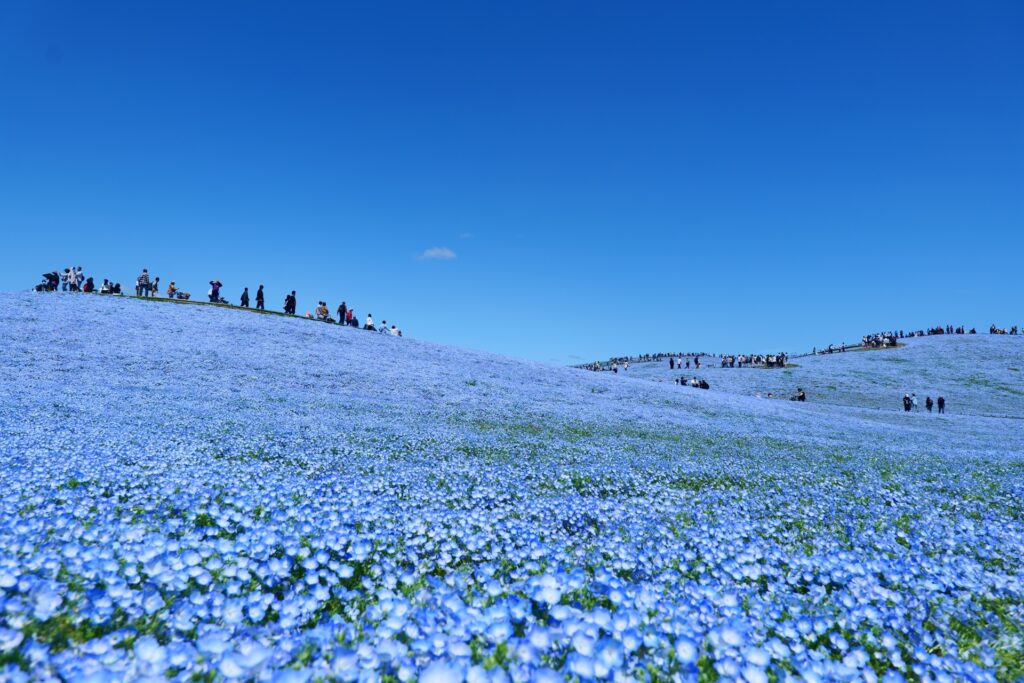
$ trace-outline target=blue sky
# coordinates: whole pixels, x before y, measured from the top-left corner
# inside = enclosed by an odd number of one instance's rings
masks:
[[[26,289],[47,269],[81,264],[93,275],[131,282],[142,266],[201,295],[216,276],[234,299],[244,285],[266,284],[272,308],[295,288],[303,312],[323,298],[389,319],[419,338],[559,363],[651,350],[770,351],[852,339],[871,329],[950,322],[1024,324],[1019,303],[1024,205],[1024,4],[1018,2],[802,3],[184,3],[11,1],[0,8],[0,290]]]

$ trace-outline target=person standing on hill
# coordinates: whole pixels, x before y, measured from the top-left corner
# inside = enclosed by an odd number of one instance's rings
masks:
[[[937,400],[937,406],[939,414],[944,414],[945,410],[946,401],[944,396],[939,396]]]
[[[933,402],[932,398],[929,396],[927,397],[926,398],[925,404],[926,410],[930,413],[931,413],[933,408]]]
[[[337,310],[338,320],[339,324],[343,325],[347,324],[348,320],[347,314],[348,310],[347,304],[344,300],[339,306]]]
[[[261,283],[258,288],[256,296],[256,310],[265,310],[264,301],[264,287]]]
[[[905,394],[903,398],[903,407],[905,412],[910,412],[912,403],[911,404],[911,399],[909,395]]]
[[[284,304],[284,312],[287,314],[294,315],[297,307],[297,302],[295,289],[292,292],[286,296]]]
[[[138,296],[148,297],[150,294],[150,281],[148,271],[149,270],[144,268],[138,279]]]
[[[911,398],[911,403],[912,407],[915,412],[919,411],[919,407],[918,400],[916,393],[912,393]]]
[[[240,304],[242,308],[243,307],[248,308],[250,303],[249,293],[247,287],[245,287],[241,296]]]

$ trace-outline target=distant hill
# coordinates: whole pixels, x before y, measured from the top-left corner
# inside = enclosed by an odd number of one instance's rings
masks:
[[[980,335],[942,335],[908,338],[905,346],[883,349],[861,350],[791,359],[796,368],[721,368],[715,358],[704,358],[701,370],[670,370],[667,361],[630,364],[628,376],[669,383],[681,376],[706,378],[713,390],[750,396],[772,393],[777,397],[789,397],[799,386],[807,392],[809,401],[868,408],[900,410],[902,394],[916,392],[922,404],[926,396],[946,396],[949,411],[967,414],[1024,417],[1024,336]]]

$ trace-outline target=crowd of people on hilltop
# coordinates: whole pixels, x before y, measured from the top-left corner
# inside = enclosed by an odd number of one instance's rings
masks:
[[[933,400],[930,396],[927,396],[924,403],[926,409],[929,413],[933,412],[933,408],[936,408],[939,414],[945,414],[946,402],[945,397],[940,395],[937,400]],[[920,410],[920,405],[916,393],[911,393],[903,395],[902,403],[904,412],[916,412]]]
[[[65,268],[63,273],[56,271],[44,273],[41,282],[34,287],[34,291],[64,291],[94,293],[109,295],[123,295],[122,285],[103,278],[103,283],[97,290],[93,278],[84,276],[81,266]],[[338,306],[336,319],[331,316],[326,301],[319,301],[314,313],[307,312],[304,317],[398,337],[403,337],[402,331],[394,323],[389,327],[383,319],[380,326],[376,325],[371,314],[367,315],[362,325],[353,308],[344,301]],[[160,297],[160,278],[151,276],[147,268],[143,268],[135,282],[135,296],[143,298]],[[232,305],[222,294],[223,284],[218,278],[209,281],[208,299],[211,304]],[[175,281],[171,281],[165,290],[165,298],[182,301],[191,299],[191,293],[180,289]],[[297,315],[297,292],[293,290],[284,297],[283,312],[289,315]],[[255,310],[266,310],[264,285],[260,284],[255,295]],[[237,307],[249,309],[251,301],[248,287],[244,287]]]
[[[900,330],[873,333],[862,336],[862,345],[871,348],[884,348],[898,345],[900,339],[938,335],[949,335],[978,334],[975,328],[968,329],[964,326],[955,326],[948,324],[920,330],[907,332]],[[993,325],[993,330],[997,328]]]
[[[786,353],[780,352],[781,353],[768,355],[762,354],[723,355],[721,358],[721,368],[749,367],[785,368],[788,357]]]
[[[944,325],[921,330],[907,332],[903,330],[873,333],[862,337],[862,345],[874,348],[878,348],[898,345],[900,339],[938,335],[973,335],[977,334],[976,328],[967,328],[963,326]],[[993,324],[989,328],[989,334],[1000,334],[1017,335],[1019,331],[1018,327],[1000,328]]]
[[[789,357],[787,353],[767,354],[724,354],[718,355],[699,352],[691,353],[667,353],[643,354],[636,356],[615,357],[605,361],[595,361],[574,367],[591,371],[610,371],[616,373],[620,370],[627,371],[630,363],[657,362],[667,362],[670,370],[685,369],[699,369],[706,363],[703,359],[717,359],[721,368],[750,367],[781,368],[785,366]]]
[[[34,291],[55,291],[90,292],[96,292],[94,278],[85,276],[81,266],[65,268],[63,272],[53,271],[42,274],[42,281],[34,287]],[[107,288],[107,294],[116,287],[105,279],[102,289]],[[115,285],[120,294],[120,284]]]
[[[684,359],[692,359],[691,362],[697,362],[697,359],[712,355],[704,352],[663,352],[657,353],[640,354],[636,356],[626,356],[614,357],[604,361],[595,361],[574,366],[578,369],[593,371],[613,371],[615,367],[623,368],[631,363],[660,362],[670,358],[681,368]]]

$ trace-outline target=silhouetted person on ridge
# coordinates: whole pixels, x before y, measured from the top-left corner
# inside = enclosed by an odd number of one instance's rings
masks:
[[[946,401],[944,396],[939,396],[937,400],[937,406],[939,414],[944,414]]]
[[[248,308],[250,301],[249,295],[247,286],[245,287],[241,296],[240,306]]]
[[[929,395],[926,399],[925,404],[926,409],[930,414],[932,411],[934,402],[930,396]]]
[[[150,282],[148,270],[144,268],[137,281],[137,296],[149,297],[150,293]]]
[[[261,283],[258,288],[256,295],[256,310],[265,310],[264,301],[264,287]]]

